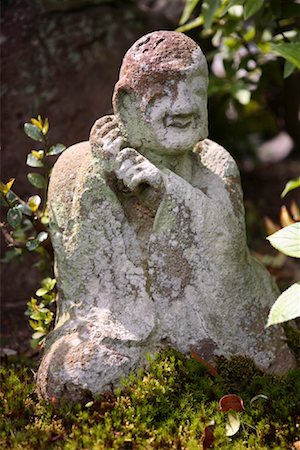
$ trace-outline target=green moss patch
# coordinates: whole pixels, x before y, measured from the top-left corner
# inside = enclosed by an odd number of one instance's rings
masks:
[[[49,404],[38,400],[35,392],[34,371],[24,366],[18,367],[14,364],[7,364],[0,371],[1,390],[0,395],[1,408],[0,427],[0,448],[25,450],[60,449],[76,450],[127,449],[203,449],[204,429],[214,420],[214,449],[281,449],[292,448],[292,443],[300,439],[300,369],[293,370],[287,376],[279,378],[264,374],[247,359],[242,357],[235,357],[229,360],[220,357],[216,367],[219,374],[215,377],[211,376],[203,365],[173,350],[167,350],[158,355],[155,360],[150,362],[148,369],[124,381],[123,387],[114,394],[106,394],[83,405],[58,404],[54,398]],[[220,412],[219,399],[226,394],[236,394],[243,400],[245,409],[241,412],[235,413],[241,423],[238,432],[232,437],[226,436],[226,424],[228,420],[228,413]]]

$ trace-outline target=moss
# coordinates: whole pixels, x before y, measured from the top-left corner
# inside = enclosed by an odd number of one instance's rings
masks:
[[[300,369],[292,370],[286,377],[278,378],[263,374],[246,358],[219,359],[218,364],[219,375],[214,378],[210,376],[205,367],[173,350],[168,350],[161,353],[154,361],[150,361],[148,369],[124,381],[123,387],[114,394],[106,394],[85,405],[78,404],[71,407],[67,404],[57,405],[55,399],[49,404],[38,400],[35,393],[34,372],[27,367],[8,364],[0,370],[1,384],[1,411],[0,448],[25,450],[60,449],[74,450],[83,449],[185,449],[189,450],[202,448],[201,444],[204,430],[211,420],[215,420],[215,448],[235,450],[244,448],[259,449],[280,449],[287,448],[300,437],[297,425],[297,416],[300,410]],[[238,433],[230,439],[225,435],[226,414],[219,411],[218,404],[219,397],[229,393],[237,393],[244,401],[246,411],[239,413],[242,424]],[[268,399],[260,397],[250,405],[250,399],[259,394],[265,394]]]

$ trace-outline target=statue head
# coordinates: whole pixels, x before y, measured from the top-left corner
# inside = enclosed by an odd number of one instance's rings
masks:
[[[120,127],[129,144],[141,152],[149,150],[164,155],[173,155],[180,154],[192,149],[197,142],[207,137],[207,91],[208,77],[206,60],[199,46],[191,39],[182,33],[169,31],[157,31],[141,37],[128,51],[123,60],[118,81],[114,89],[113,102],[114,112]]]

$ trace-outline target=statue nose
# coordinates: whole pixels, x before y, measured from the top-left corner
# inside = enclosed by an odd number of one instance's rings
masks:
[[[186,116],[193,115],[198,110],[196,98],[193,94],[189,89],[185,87],[186,88],[178,88],[177,95],[177,96],[172,106],[172,110],[174,115],[182,115]]]

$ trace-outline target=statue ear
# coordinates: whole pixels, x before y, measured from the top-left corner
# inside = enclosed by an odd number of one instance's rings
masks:
[[[119,128],[129,144],[135,148],[139,148],[141,145],[141,138],[139,130],[141,121],[139,108],[140,106],[140,101],[133,89],[124,85],[120,86],[117,84],[114,91],[113,100],[113,106],[114,114],[118,123]]]
[[[131,116],[134,110],[137,111],[137,100],[136,95],[132,88],[125,86],[119,86],[117,84],[114,91],[113,98],[113,107],[114,113],[116,117],[121,119],[122,122],[127,119],[128,116]]]

